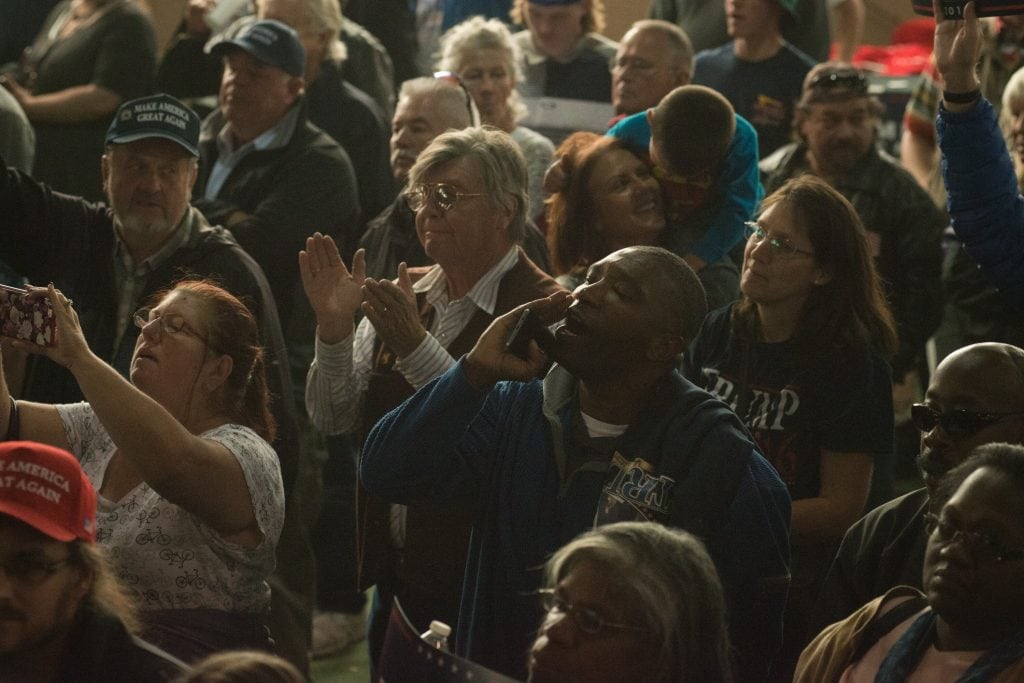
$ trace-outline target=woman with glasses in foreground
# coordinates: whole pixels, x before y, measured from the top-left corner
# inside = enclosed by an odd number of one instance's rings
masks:
[[[710,313],[685,359],[686,375],[733,408],[788,487],[793,501],[791,527],[792,583],[786,612],[782,664],[791,667],[806,641],[806,619],[837,546],[847,528],[861,515],[869,493],[874,456],[893,449],[893,425],[890,371],[886,359],[896,348],[895,328],[867,244],[863,226],[849,202],[819,178],[804,176],[789,181],[764,200],[757,220],[749,224],[741,271],[741,298],[734,304]]]
[[[556,552],[545,566],[545,587],[540,591],[546,612],[529,657],[531,683],[583,680],[591,682],[636,680],[653,683],[687,681],[727,683],[733,679],[722,589],[716,570],[702,543],[689,533],[650,522],[623,522],[599,527],[576,538]]]
[[[397,281],[366,279],[364,250],[356,252],[350,273],[331,238],[317,234],[309,238],[299,260],[303,285],[317,320],[315,355],[307,377],[306,406],[314,425],[326,434],[357,432],[362,441],[379,418],[446,370],[467,353],[492,320],[519,305],[560,291],[558,284],[538,268],[519,246],[526,232],[527,178],[522,152],[508,134],[487,126],[442,133],[421,153],[411,170],[405,197],[415,216],[417,235],[427,255],[438,265],[410,270],[400,263]],[[421,632],[435,619],[455,624],[470,530],[470,511],[431,504],[412,505],[401,511],[360,491],[358,534],[360,588],[378,587],[369,630],[371,662],[380,655],[392,596],[397,595],[404,610]],[[355,315],[360,309],[366,317],[355,327]]]
[[[255,319],[238,299],[207,281],[183,281],[134,315],[140,330],[131,364],[130,383],[89,350],[70,300],[54,289],[33,291],[32,297],[46,296],[53,306],[57,320],[56,345],[43,347],[16,341],[16,348],[44,355],[72,371],[88,403],[49,405],[14,400],[0,378],[0,432],[6,440],[25,439],[49,444],[73,452],[98,492],[96,541],[108,548],[120,582],[137,603],[146,639],[187,662],[214,651],[243,647],[267,649],[273,645],[263,620],[271,602],[267,579],[274,567],[276,546],[284,518],[284,495],[278,458],[269,444],[275,433]]]
[[[826,628],[801,655],[795,681],[813,683],[916,680],[942,683],[957,681],[1021,681],[1024,674],[1024,447],[1007,444],[990,444],[976,448],[968,459],[950,471],[940,488],[939,513],[926,515],[927,542],[923,570],[923,592],[900,585],[861,608],[848,618]]]

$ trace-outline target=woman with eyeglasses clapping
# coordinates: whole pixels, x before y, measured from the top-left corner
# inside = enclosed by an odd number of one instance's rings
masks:
[[[131,383],[89,350],[71,302],[55,289],[32,291],[30,298],[48,297],[56,316],[56,343],[49,347],[14,341],[17,348],[44,355],[72,371],[88,403],[49,405],[14,400],[0,379],[0,430],[7,440],[32,440],[72,451],[98,492],[96,540],[109,550],[123,588],[136,600],[146,639],[187,662],[222,649],[273,647],[264,620],[270,604],[270,588],[266,580],[275,567],[275,549],[284,519],[284,494],[278,457],[270,445],[275,433],[255,319],[243,303],[224,290],[206,281],[183,281],[133,316],[140,330],[130,368]]]
[[[870,253],[864,228],[850,203],[821,179],[805,176],[792,179],[763,201],[758,219],[749,224],[741,271],[741,298],[734,304],[710,313],[685,360],[687,377],[730,405],[751,432],[762,452],[787,485],[793,501],[791,527],[792,583],[786,613],[783,652],[775,670],[791,669],[805,642],[807,617],[836,548],[847,528],[861,515],[869,493],[874,458],[894,447],[890,368],[886,360],[896,349],[896,331]]]

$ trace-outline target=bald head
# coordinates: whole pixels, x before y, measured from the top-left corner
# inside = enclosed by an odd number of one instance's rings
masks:
[[[932,496],[949,469],[964,461],[977,446],[998,442],[1024,444],[1024,417],[1011,414],[1024,411],[1024,350],[1008,344],[996,343],[981,343],[962,348],[947,356],[937,367],[925,395],[925,410],[915,407],[914,421],[922,432],[921,451],[917,461]],[[978,418],[977,416],[1001,416],[994,419]]]
[[[952,384],[953,377],[961,388],[987,400],[983,401],[999,412],[1014,410],[1024,410],[1024,350],[1010,344],[987,342],[970,345],[954,351],[939,364],[929,390],[936,384]]]

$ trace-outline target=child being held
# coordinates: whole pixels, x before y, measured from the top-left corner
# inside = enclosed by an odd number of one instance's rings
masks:
[[[764,194],[759,175],[757,134],[752,125],[734,112],[730,103],[720,93],[702,86],[688,85],[677,88],[664,97],[657,107],[622,119],[606,133],[624,141],[631,151],[649,159],[662,190],[670,235],[666,247],[681,255],[708,286],[711,273],[703,271],[714,266],[726,267],[730,251],[743,239],[744,223],[750,220]]]

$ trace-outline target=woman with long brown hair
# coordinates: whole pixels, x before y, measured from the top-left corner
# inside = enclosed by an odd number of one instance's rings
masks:
[[[792,498],[792,583],[787,611],[783,659],[791,666],[804,644],[805,619],[839,541],[849,526],[861,515],[869,492],[874,456],[891,452],[893,441],[891,381],[887,359],[896,349],[896,329],[869,251],[864,228],[850,203],[821,179],[805,176],[792,179],[763,201],[758,219],[749,223],[740,281],[741,297],[735,304],[709,313],[686,358],[686,376],[730,405],[751,432],[762,452],[787,484]]]

